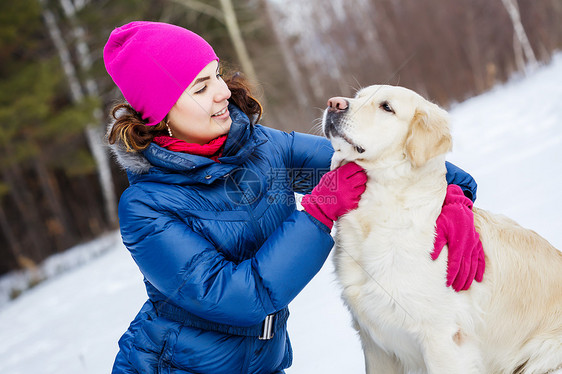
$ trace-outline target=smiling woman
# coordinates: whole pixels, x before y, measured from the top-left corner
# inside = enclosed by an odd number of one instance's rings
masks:
[[[177,373],[280,373],[292,363],[292,351],[287,332],[288,305],[320,269],[334,244],[329,229],[339,216],[356,207],[366,181],[366,174],[356,165],[328,172],[333,150],[326,138],[296,133],[289,134],[258,125],[262,110],[239,74],[222,80],[218,59],[211,46],[198,35],[174,25],[149,22],[132,22],[113,31],[104,50],[106,68],[128,102],[115,107],[108,138],[116,157],[128,174],[130,185],[120,199],[119,216],[122,239],[145,278],[148,300],[119,342],[120,349],[112,373],[173,371]],[[316,203],[300,211],[296,209],[295,193],[314,194]],[[347,183],[322,189],[335,175]]]

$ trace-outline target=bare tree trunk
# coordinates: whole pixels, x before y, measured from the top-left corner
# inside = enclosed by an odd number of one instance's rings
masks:
[[[19,262],[18,259],[23,257],[23,252],[20,244],[16,238],[10,225],[9,220],[5,213],[3,209],[0,209],[0,229],[4,237],[7,239],[8,249],[11,253],[15,260]]]
[[[34,166],[43,195],[52,214],[52,218],[46,222],[49,233],[55,238],[57,249],[62,250],[67,249],[73,242],[72,237],[74,236],[69,231],[73,229],[69,226],[69,221],[61,200],[59,190],[54,178],[50,174],[40,157],[35,157],[34,162]]]
[[[475,28],[477,19],[473,7],[468,7],[465,14],[467,25],[467,39],[468,39],[464,45],[467,51],[468,61],[472,71],[472,75],[476,89],[476,92],[482,92],[487,89],[483,72],[481,54]]]
[[[230,37],[243,70],[250,80],[256,84],[259,81],[249,54],[245,45],[233,5],[231,0],[220,0],[221,6],[224,16],[226,26]]]
[[[85,135],[92,154],[95,160],[104,202],[106,217],[110,225],[114,226],[117,224],[116,199],[113,189],[113,183],[108,153],[103,144],[103,132],[100,125],[88,124],[85,131]],[[43,7],[43,16],[51,38],[59,54],[60,59],[71,90],[71,96],[74,103],[79,103],[85,99],[85,94],[94,96],[98,95],[97,83],[89,78],[83,85],[78,78],[77,70],[72,61],[68,46],[64,39],[58,26],[54,15],[47,7],[45,0],[40,0]],[[77,39],[78,58],[83,69],[88,71],[92,63],[89,48],[85,42],[84,31],[77,23],[75,15],[76,10],[70,0],[60,0],[61,4],[72,24],[73,32]],[[97,108],[93,112],[96,123],[102,123],[101,109]]]
[[[281,8],[284,15],[284,21],[288,20],[291,24],[284,23],[284,27],[289,28],[285,32],[290,34],[288,36],[295,39],[291,46],[294,51],[294,55],[298,56],[297,60],[302,67],[311,95],[312,102],[322,102],[331,95],[325,85],[334,82],[340,82],[341,75],[338,63],[332,50],[333,43],[324,43],[325,36],[322,32],[326,31],[326,27],[329,23],[330,16],[326,17],[324,13],[317,15],[316,9],[319,9],[314,2],[309,1],[298,4],[292,0],[291,5],[284,6]],[[330,82],[325,78],[329,76],[331,80]]]
[[[235,11],[231,0],[220,0],[221,9],[218,9],[212,6],[196,0],[171,0],[182,5],[185,7],[212,17],[223,23],[226,27],[233,45],[242,69],[247,77],[254,83],[258,83],[257,75],[253,64],[244,42]]]
[[[297,63],[298,59],[297,59],[284,34],[281,30],[281,26],[277,20],[279,17],[268,0],[264,0],[263,2],[273,30],[277,40],[281,49],[282,56],[288,71],[291,85],[293,88],[293,92],[296,96],[296,100],[300,108],[303,109],[308,108],[310,104],[305,88],[302,84],[303,78]]]
[[[27,257],[31,258],[35,262],[42,260],[45,256],[45,250],[48,240],[44,232],[41,228],[43,227],[43,223],[37,212],[37,206],[32,194],[21,172],[17,167],[11,166],[2,167],[2,178],[10,186],[10,193],[16,206],[22,221],[22,226],[24,229],[24,240],[28,243],[30,250]]]
[[[516,57],[516,61],[519,70],[524,72],[528,69],[532,70],[538,66],[538,63],[521,21],[519,9],[517,2],[517,0],[501,0],[510,17],[514,28],[514,48]],[[521,49],[527,61],[528,66],[525,66],[525,62],[523,61]]]
[[[74,102],[78,102],[83,101],[84,97],[77,73],[71,58],[70,52],[62,36],[62,34],[56,22],[56,19],[54,15],[46,6],[46,0],[40,0],[43,6],[43,10],[42,14],[51,38],[59,55],[64,72],[68,82],[71,93],[71,97]]]
[[[116,226],[118,221],[116,209],[117,203],[113,187],[114,185],[111,172],[110,159],[106,148],[103,143],[104,131],[104,125],[88,125],[86,128],[86,137],[93,156],[96,161],[98,175],[105,204],[106,217],[111,226]],[[78,6],[66,7],[66,15],[70,20],[77,43],[78,60],[83,71],[89,71],[93,63],[89,47],[86,41],[86,35],[84,29],[78,23],[76,16],[76,12],[80,6],[85,6],[89,0],[74,1]],[[95,97],[99,96],[99,90],[96,82],[88,75],[84,85],[87,95]],[[95,108],[93,114],[96,123],[103,124],[103,116],[100,108]],[[60,0],[61,4],[65,3],[70,3],[70,0]]]
[[[171,0],[177,3],[182,5],[187,8],[214,18],[218,20],[224,25],[225,21],[223,12],[219,9],[211,5],[209,5],[197,0]]]

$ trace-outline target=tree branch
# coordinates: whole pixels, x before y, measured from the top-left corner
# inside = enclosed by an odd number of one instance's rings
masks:
[[[221,10],[212,6],[196,0],[170,0],[176,3],[180,4],[188,8],[216,19],[221,23],[225,24],[225,18]]]

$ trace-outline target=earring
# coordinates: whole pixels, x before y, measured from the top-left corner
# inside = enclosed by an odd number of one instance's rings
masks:
[[[172,131],[170,127],[169,126],[169,119],[166,123],[167,128],[169,136],[172,137],[173,137]]]

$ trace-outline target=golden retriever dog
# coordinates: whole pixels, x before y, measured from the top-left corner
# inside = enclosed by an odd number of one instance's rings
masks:
[[[456,292],[446,285],[447,254],[445,250],[435,262],[429,257],[434,248],[435,224],[446,194],[445,154],[451,149],[452,142],[446,111],[407,88],[391,86],[370,86],[359,91],[354,98],[332,98],[323,116],[323,130],[335,148],[331,168],[354,161],[366,170],[368,177],[367,188],[357,208],[337,220],[335,263],[337,278],[342,287],[342,297],[350,311],[363,348],[367,373],[397,373],[461,374],[466,373],[545,374],[562,367],[562,253],[534,232],[505,217],[474,207],[475,226],[480,235],[486,257],[486,269],[482,283],[474,282],[468,291]]]

